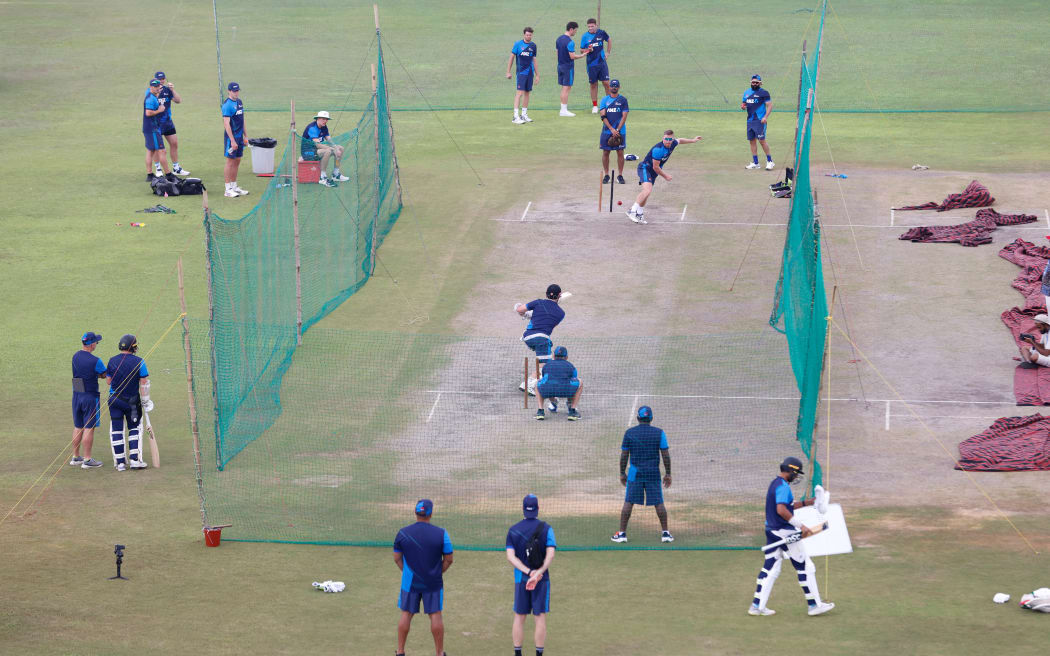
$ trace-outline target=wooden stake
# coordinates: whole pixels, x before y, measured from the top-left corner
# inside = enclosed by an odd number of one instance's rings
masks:
[[[525,409],[528,409],[528,389],[529,359],[527,354],[524,359],[524,379],[525,383],[524,398],[524,405]]]
[[[300,231],[298,200],[297,188],[298,184],[298,143],[299,139],[296,131],[295,108],[294,99],[291,99],[291,129],[292,151],[291,163],[294,168],[292,179],[293,221],[296,292],[296,322],[297,346],[302,344],[302,292],[301,269]]]
[[[601,211],[603,206],[602,202],[603,198],[603,192],[604,186],[603,179],[604,173],[599,175],[599,193],[598,204],[599,212]]]
[[[183,342],[186,361],[186,376],[188,395],[188,407],[193,443],[194,463],[199,495],[202,526],[207,526],[207,519],[204,498],[199,439],[199,426],[193,387],[193,363],[184,286],[183,265],[181,255],[177,261],[178,290],[183,329],[184,333]]]

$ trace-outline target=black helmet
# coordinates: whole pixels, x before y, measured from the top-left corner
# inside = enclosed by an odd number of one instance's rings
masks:
[[[557,300],[561,295],[562,291],[559,285],[555,284],[550,284],[546,291],[546,297],[551,300]]]
[[[798,458],[792,457],[786,457],[780,465],[780,471],[789,473],[791,474],[790,481],[792,481],[799,476],[804,475],[803,464]]]
[[[120,339],[118,343],[118,350],[123,351],[129,351],[133,353],[137,350],[137,340],[135,336],[131,334],[125,334]]]

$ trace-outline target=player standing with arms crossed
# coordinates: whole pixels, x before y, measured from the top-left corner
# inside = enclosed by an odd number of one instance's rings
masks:
[[[647,223],[644,217],[644,207],[651,193],[657,176],[660,176],[671,182],[672,176],[668,173],[664,172],[662,168],[666,163],[674,150],[679,144],[695,143],[701,141],[702,137],[675,139],[673,130],[666,130],[661,142],[652,147],[638,167],[639,183],[642,187],[631,210],[626,213],[633,222],[643,224]]]
[[[622,175],[624,164],[624,151],[626,147],[626,122],[629,109],[626,97],[620,94],[620,80],[613,79],[607,86],[610,95],[602,99],[600,109],[603,128],[600,137],[600,148],[602,152],[602,164],[604,173],[603,184],[607,184],[610,180],[610,151],[616,150],[618,157],[618,168],[617,183],[626,184]],[[609,140],[614,134],[617,138],[612,141],[618,143],[614,146]]]
[[[771,111],[771,97],[768,91],[761,87],[762,80],[760,75],[756,74],[751,77],[750,89],[743,94],[741,106],[747,113],[747,137],[749,141],[752,155],[752,162],[747,165],[746,169],[757,169],[761,168],[758,162],[756,141],[760,144],[765,154],[767,162],[765,166],[766,170],[772,170],[774,166],[766,139],[766,128],[769,115]]]
[[[662,457],[665,473],[662,484],[669,489],[671,482],[671,462],[666,434],[662,429],[652,426],[653,412],[649,406],[642,406],[637,413],[638,425],[627,430],[623,437],[619,467],[621,483],[626,487],[625,501],[621,511],[620,528],[611,538],[612,542],[627,543],[626,529],[635,503],[654,506],[662,529],[661,542],[672,543],[674,539],[668,528],[668,517],[663,501],[659,466]]]
[[[758,576],[755,595],[748,614],[758,616],[768,616],[776,613],[766,605],[774,583],[780,572],[783,559],[788,559],[796,571],[799,583],[805,595],[810,616],[820,615],[834,609],[834,604],[821,601],[815,577],[815,567],[812,561],[806,554],[804,545],[799,541],[777,547],[772,553],[768,553]],[[780,464],[780,472],[768,487],[765,505],[765,526],[766,544],[772,544],[800,530],[803,538],[810,536],[810,531],[794,515],[793,510],[805,506],[814,505],[815,498],[801,501],[794,500],[790,484],[799,480],[804,474],[802,463],[798,458],[788,457]]]
[[[248,145],[248,139],[244,127],[243,104],[239,97],[240,88],[238,82],[229,82],[228,87],[228,97],[222,105],[222,113],[224,125],[224,155],[226,159],[224,167],[225,197],[246,196],[249,192],[239,187],[237,183],[237,176],[243,153],[244,147]]]
[[[554,328],[564,319],[565,313],[557,303],[563,294],[558,284],[550,284],[546,291],[546,298],[534,300],[526,304],[522,303],[515,304],[515,310],[520,316],[529,320],[521,339],[530,350],[534,352],[537,363],[536,366],[537,372],[541,363],[551,360],[552,341],[551,336]],[[529,376],[527,381],[523,381],[519,389],[525,390],[527,385],[529,395],[535,395],[536,378]]]
[[[611,54],[611,42],[608,33],[598,28],[596,19],[590,18],[587,22],[587,32],[581,37],[581,47],[591,50],[587,56],[587,68],[592,104],[592,113],[599,113],[597,84],[600,80],[603,84],[607,96],[610,92],[610,75],[606,60],[608,54]]]
[[[558,83],[561,87],[560,98],[561,106],[559,115],[563,117],[572,117],[576,115],[569,111],[567,105],[569,92],[573,84],[574,72],[574,61],[587,55],[591,50],[585,49],[576,54],[573,39],[579,25],[574,21],[567,22],[565,33],[556,39],[556,49],[558,58],[557,69]]]
[[[507,79],[511,79],[511,68],[517,58],[517,70],[516,91],[513,110],[514,114],[512,123],[521,124],[532,121],[527,112],[530,94],[534,84],[538,84],[539,75],[535,63],[535,58],[538,50],[536,44],[532,42],[533,32],[533,27],[525,27],[523,31],[523,38],[514,44],[508,61],[506,75]],[[521,111],[519,116],[519,102],[521,106]]]

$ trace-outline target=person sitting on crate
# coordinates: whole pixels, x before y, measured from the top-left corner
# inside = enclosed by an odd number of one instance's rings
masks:
[[[336,181],[344,182],[350,180],[340,172],[340,163],[344,150],[342,146],[332,144],[329,140],[329,133],[327,125],[331,115],[326,111],[319,111],[312,122],[307,126],[302,135],[301,158],[306,161],[321,161],[319,184],[329,187],[337,187]],[[334,156],[334,166],[331,178],[326,175],[328,160]]]

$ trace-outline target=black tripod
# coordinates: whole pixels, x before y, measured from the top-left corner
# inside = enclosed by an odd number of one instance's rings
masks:
[[[107,580],[114,580],[118,579],[123,580],[129,580],[128,578],[121,575],[121,568],[123,560],[123,552],[126,546],[117,544],[119,545],[115,545],[114,552],[116,556],[116,564],[117,572],[116,576],[111,577]]]

